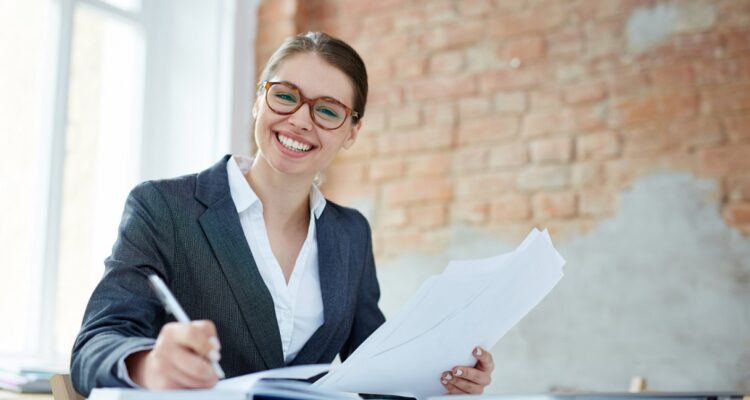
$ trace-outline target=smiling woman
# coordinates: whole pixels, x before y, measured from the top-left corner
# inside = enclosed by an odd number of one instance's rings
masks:
[[[338,354],[345,360],[385,319],[378,306],[380,292],[375,271],[369,222],[357,211],[326,200],[314,183],[315,176],[328,167],[340,150],[354,146],[365,111],[367,76],[363,61],[348,44],[322,33],[310,33],[288,39],[271,58],[261,77],[258,96],[254,105],[256,154],[253,158],[227,155],[203,173],[140,184],[129,194],[115,246],[105,263],[107,271],[91,297],[72,355],[71,374],[77,390],[86,395],[95,387],[139,385],[150,389],[211,387],[218,379],[210,364],[219,360],[228,377],[288,365],[331,362]],[[478,365],[462,367],[460,373],[436,376],[450,393],[480,393],[489,381],[491,355],[477,351]],[[191,318],[199,320],[191,323],[171,323],[146,281],[152,273],[163,278]]]

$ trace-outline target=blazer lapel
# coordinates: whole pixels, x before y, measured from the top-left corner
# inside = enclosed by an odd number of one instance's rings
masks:
[[[226,170],[227,156],[213,167],[198,175],[198,184],[195,196],[209,207],[199,218],[199,222],[217,258],[231,290],[238,304],[247,327],[268,369],[283,366],[283,358],[281,341],[274,309],[273,299],[259,272],[242,230],[238,215],[229,191]]]
[[[316,234],[318,249],[319,277],[324,311],[324,322],[302,348],[291,364],[297,365],[321,362],[320,358],[324,353],[331,338],[338,328],[343,315],[350,301],[347,297],[349,282],[349,237],[342,228],[338,220],[338,213],[333,207],[327,206],[316,223]]]

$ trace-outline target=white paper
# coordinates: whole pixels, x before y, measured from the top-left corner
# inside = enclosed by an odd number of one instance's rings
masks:
[[[562,277],[563,259],[554,248],[548,233],[534,229],[515,251],[486,259],[451,261],[441,275],[431,277],[406,304],[397,315],[387,321],[344,362],[315,384],[330,389],[349,392],[386,394],[408,394],[421,398],[442,394],[446,391],[440,383],[441,373],[458,365],[474,365],[476,361],[471,354],[474,347],[491,348],[514,326],[547,295]]]

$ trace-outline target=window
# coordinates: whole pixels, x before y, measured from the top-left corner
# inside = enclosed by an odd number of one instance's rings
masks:
[[[89,296],[104,270],[103,260],[111,251],[128,191],[142,179],[167,177],[205,169],[226,152],[247,152],[253,88],[252,50],[257,3],[253,0],[161,0],[155,3],[138,0],[26,0],[0,2],[0,155],[3,221],[0,232],[0,313],[13,329],[0,328],[0,359],[3,363],[65,366]]]

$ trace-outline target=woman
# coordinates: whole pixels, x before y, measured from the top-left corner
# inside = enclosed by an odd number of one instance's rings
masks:
[[[150,389],[211,387],[218,381],[210,362],[218,359],[228,377],[288,365],[331,362],[338,353],[344,359],[385,321],[378,305],[379,289],[375,273],[369,224],[360,213],[325,200],[313,182],[317,174],[326,169],[341,148],[351,148],[361,127],[368,87],[365,66],[356,52],[344,42],[319,32],[288,39],[272,56],[262,74],[257,100],[254,106],[256,154],[255,159],[227,156],[202,173],[167,180],[145,182],[129,193],[113,254],[105,261],[107,271],[91,297],[72,355],[71,374],[76,389],[85,396],[95,387],[139,385]],[[476,349],[477,365],[457,367],[438,377],[449,393],[480,393],[489,382],[493,365],[490,353]],[[149,287],[147,277],[155,273],[165,280],[194,323],[171,322]]]

